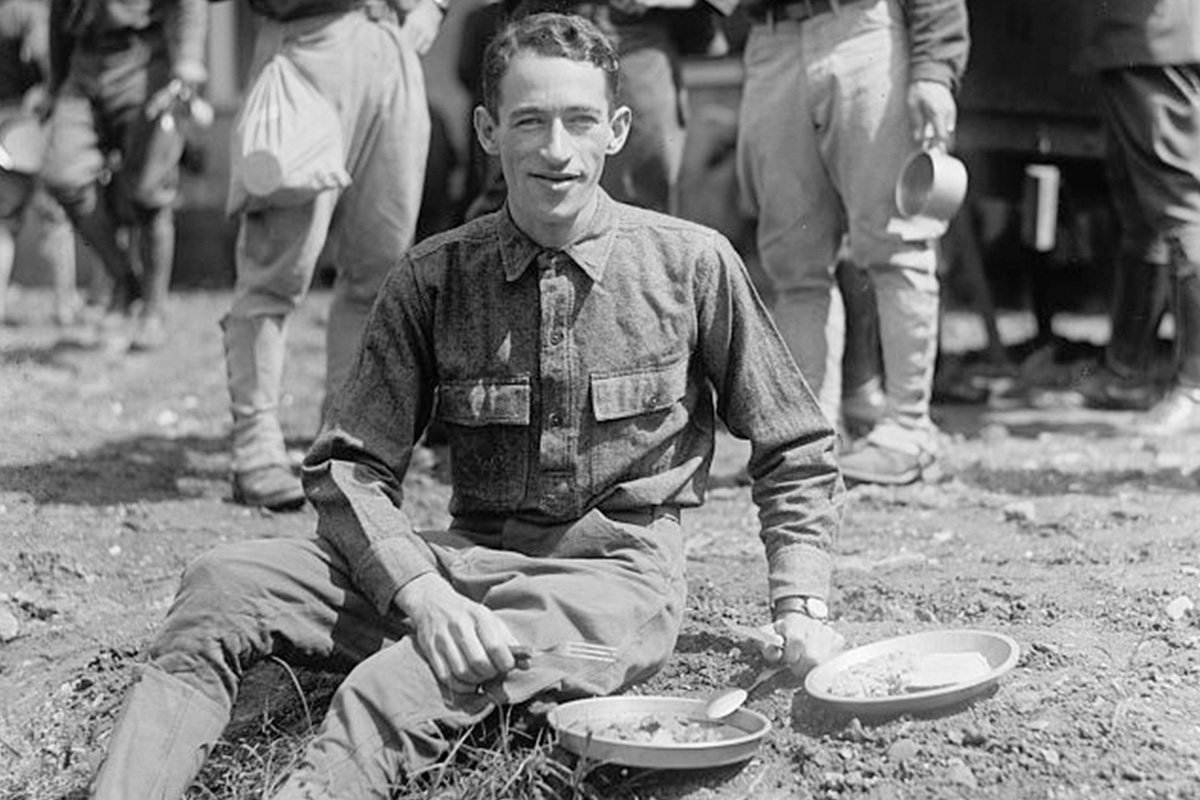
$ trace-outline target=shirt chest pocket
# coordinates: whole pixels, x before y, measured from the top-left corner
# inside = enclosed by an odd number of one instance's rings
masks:
[[[528,375],[502,379],[485,378],[444,382],[437,387],[437,418],[445,423],[450,446],[452,479],[456,500],[467,503],[463,510],[510,510],[523,497],[528,466],[528,443],[531,412],[531,389]]]
[[[591,379],[591,393],[594,417],[598,422],[610,422],[668,410],[685,397],[687,390],[687,377],[688,363],[685,358],[671,364],[619,374],[593,375]]]
[[[680,434],[688,425],[690,416],[688,405],[688,362],[686,358],[674,363],[619,374],[593,375],[591,379],[592,412],[595,419],[595,431],[587,457],[591,481],[598,491],[605,491],[615,485],[656,475],[672,468]]]

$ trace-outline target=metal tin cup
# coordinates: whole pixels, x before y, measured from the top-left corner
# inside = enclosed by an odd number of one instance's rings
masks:
[[[910,218],[927,218],[948,223],[960,208],[965,198],[968,182],[967,170],[962,161],[946,152],[943,146],[935,145],[914,153],[906,160],[896,184],[895,197],[898,209],[903,216]]]

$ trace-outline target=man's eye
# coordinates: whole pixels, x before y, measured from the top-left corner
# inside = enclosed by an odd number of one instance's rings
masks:
[[[534,117],[522,117],[514,121],[514,127],[521,129],[532,129],[538,127],[541,123],[541,119]]]
[[[585,131],[590,129],[599,124],[600,120],[594,116],[588,115],[578,115],[567,118],[566,124],[572,131]]]

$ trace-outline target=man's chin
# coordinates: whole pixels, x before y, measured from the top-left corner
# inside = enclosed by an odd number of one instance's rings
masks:
[[[579,193],[573,193],[569,195],[560,197],[544,198],[536,205],[535,214],[549,223],[560,223],[573,221],[579,215],[586,204],[586,198]]]

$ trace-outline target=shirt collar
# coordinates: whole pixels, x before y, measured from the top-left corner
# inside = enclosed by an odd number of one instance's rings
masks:
[[[562,249],[594,282],[601,283],[614,241],[617,225],[617,204],[603,190],[598,189],[598,201],[595,213],[588,227],[578,239]],[[516,281],[541,252],[548,250],[535,242],[519,229],[512,219],[506,204],[500,218],[498,231],[501,257],[506,280]]]

